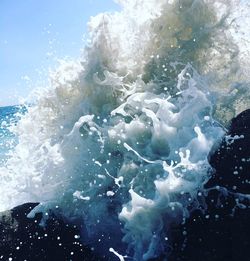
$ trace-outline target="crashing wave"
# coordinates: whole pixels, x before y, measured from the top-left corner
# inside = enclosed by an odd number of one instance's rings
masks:
[[[109,250],[119,258],[123,258],[118,252],[127,250],[127,254],[138,260],[145,260],[157,256],[166,250],[169,225],[174,222],[182,223],[191,211],[203,203],[198,195],[209,178],[212,170],[207,158],[212,146],[223,136],[228,120],[248,107],[250,102],[248,70],[249,52],[247,48],[248,39],[243,24],[249,22],[248,12],[249,6],[246,1],[202,0],[121,0],[122,12],[101,14],[91,19],[89,23],[91,41],[85,48],[83,56],[79,61],[63,62],[60,67],[51,77],[51,85],[47,88],[33,93],[34,106],[27,108],[28,112],[22,118],[17,125],[11,127],[11,131],[17,135],[19,142],[6,164],[0,168],[1,177],[0,181],[2,196],[0,200],[2,211],[25,202],[42,202],[30,215],[41,210],[45,212],[51,208],[59,211],[69,219],[81,219],[86,227],[85,240],[105,252]]]

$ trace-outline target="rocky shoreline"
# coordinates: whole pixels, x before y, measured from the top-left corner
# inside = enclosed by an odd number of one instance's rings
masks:
[[[174,261],[201,261],[245,261],[249,260],[250,239],[249,240],[250,230],[250,199],[244,196],[250,193],[250,109],[233,118],[231,125],[227,134],[219,145],[211,152],[210,159],[210,163],[216,171],[205,187],[210,190],[205,198],[207,208],[205,211],[202,209],[194,211],[184,225],[172,228],[172,245],[171,250],[168,255],[167,260]],[[63,218],[57,217],[51,213],[46,226],[39,226],[43,214],[36,214],[34,218],[27,218],[27,214],[39,203],[28,203],[0,214],[0,260],[12,261],[17,260],[36,261],[71,261],[85,261],[111,260],[109,259],[96,256],[90,247],[82,245],[81,241],[80,230],[77,226],[68,223]],[[155,259],[156,260],[166,260],[166,255]],[[223,187],[227,188],[227,192],[220,189]]]
[[[53,261],[66,260],[68,261],[73,260],[92,260],[94,261],[102,259],[94,255],[90,248],[81,244],[80,230],[75,226],[66,222],[62,219],[50,214],[50,217],[47,221],[46,226],[39,225],[42,217],[41,213],[36,214],[34,218],[27,218],[27,214],[38,204],[34,203],[28,203],[17,207],[9,211],[3,212],[0,215],[0,260],[16,261],[32,261],[55,260]]]

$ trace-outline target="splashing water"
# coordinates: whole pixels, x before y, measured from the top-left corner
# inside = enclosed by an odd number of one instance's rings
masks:
[[[197,195],[209,178],[212,171],[207,158],[212,146],[224,135],[224,127],[231,118],[248,107],[250,103],[249,86],[249,51],[247,47],[249,40],[246,24],[250,25],[249,18],[249,5],[246,1],[182,0],[120,0],[123,11],[112,14],[106,13],[93,17],[89,23],[91,43],[86,47],[81,61],[63,62],[60,67],[51,77],[51,87],[33,92],[36,102],[11,130],[18,137],[19,143],[12,152],[10,159],[0,168],[1,197],[0,201],[1,211],[26,202],[42,202],[30,215],[38,211],[58,208],[64,216],[70,219],[81,219],[86,227],[84,234],[86,242],[99,247],[99,251],[110,252],[122,260],[127,259],[120,254],[127,249],[127,253],[136,260],[145,260],[157,256],[166,249],[166,239],[171,222],[181,223],[200,204]]]

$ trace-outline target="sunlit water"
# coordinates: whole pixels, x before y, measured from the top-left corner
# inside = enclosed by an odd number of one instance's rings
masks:
[[[46,212],[50,207],[72,220],[80,220],[87,227],[83,232],[84,240],[102,253],[108,253],[116,260],[130,259],[145,260],[157,256],[168,248],[168,229],[172,222],[182,223],[191,211],[203,203],[199,196],[212,172],[207,157],[213,145],[217,143],[225,132],[229,120],[250,105],[249,79],[249,32],[249,6],[247,1],[177,0],[168,1],[162,0],[121,0],[122,12],[100,14],[89,21],[90,41],[79,61],[65,61],[51,77],[51,85],[44,89],[35,91],[31,96],[34,103],[17,124],[9,124],[8,120],[2,119],[1,131],[0,208],[5,210],[25,202],[42,202],[29,216],[40,210]],[[14,142],[11,147],[7,146],[9,139]],[[4,118],[4,109],[0,116]]]

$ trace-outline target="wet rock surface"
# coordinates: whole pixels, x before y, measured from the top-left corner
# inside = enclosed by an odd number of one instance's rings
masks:
[[[61,219],[50,214],[50,216],[45,227],[39,225],[43,214],[38,214],[33,218],[27,218],[27,214],[38,204],[29,203],[17,207],[9,211],[3,212],[0,215],[0,260],[16,261],[44,261],[66,261],[86,260],[90,261],[103,260],[94,255],[90,248],[82,245],[81,242],[79,231],[75,226],[68,224]]]
[[[210,163],[215,170],[214,174],[205,186],[208,190],[208,194],[204,197],[207,205],[206,211],[203,209],[194,211],[186,222],[181,228],[181,233],[179,227],[172,230],[173,245],[172,252],[168,260],[174,261],[179,260],[196,261],[200,260],[207,261],[246,261],[250,260],[249,256],[250,244],[250,201],[246,194],[250,194],[250,109],[242,113],[232,120],[231,125],[226,136],[223,139],[220,144],[215,147],[210,156]]]

